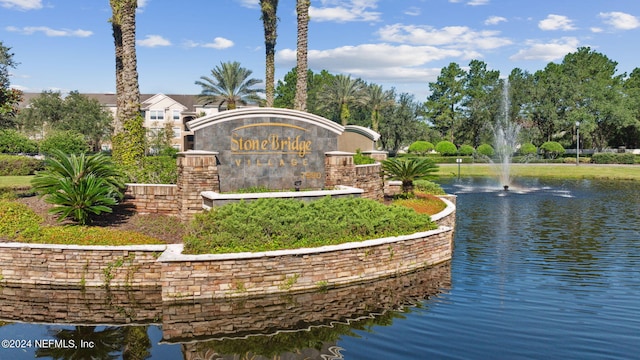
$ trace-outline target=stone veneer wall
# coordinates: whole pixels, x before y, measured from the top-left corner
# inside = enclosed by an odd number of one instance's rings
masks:
[[[16,243],[0,243],[0,284],[27,284],[36,285],[40,284],[76,287],[132,287],[159,286],[161,277],[161,267],[157,260],[161,253],[166,249],[166,245],[126,246],[86,246]]]
[[[325,186],[329,188],[338,185],[344,185],[359,188],[364,190],[362,197],[381,201],[384,197],[384,192],[383,181],[381,171],[381,164],[377,163],[368,165],[355,165],[353,159],[354,153],[335,151],[325,153],[325,167],[326,175]]]
[[[126,188],[124,196],[124,203],[133,205],[137,213],[142,214],[158,214],[174,216],[179,216],[178,198],[177,191],[177,185],[171,184],[126,184]]]
[[[441,226],[435,230],[404,236],[385,238],[318,248],[287,250],[256,253],[217,254],[203,255],[183,255],[181,244],[169,245],[167,251],[158,259],[162,264],[162,301],[178,301],[188,299],[201,299],[251,296],[280,293],[317,290],[327,286],[337,286],[368,281],[379,278],[405,273],[444,262],[451,259],[453,247],[453,227]],[[455,207],[450,201],[445,200],[449,205],[439,221],[447,221],[448,217],[455,216]]]
[[[355,183],[355,187],[365,190],[361,197],[377,200],[382,200],[384,197],[384,193],[381,163],[373,163],[375,164],[363,165],[356,165],[355,168],[356,172]]]
[[[220,191],[220,186],[216,153],[203,151],[189,151],[178,154],[178,180],[176,185],[168,184],[126,184],[124,203],[133,205],[139,214],[158,214],[178,216],[187,221],[196,213],[203,212],[201,191]],[[385,190],[382,179],[380,163],[365,165],[355,165],[353,161],[353,153],[341,152],[328,152],[325,158],[326,177],[325,184],[327,188],[343,185],[359,188],[364,190],[362,197],[378,200],[384,199]],[[386,153],[380,152],[371,152],[377,160],[382,160],[386,157]]]
[[[447,261],[451,259],[453,246],[453,227],[441,225],[437,230],[396,237],[384,238],[325,247],[253,253],[198,255],[182,255],[182,244],[134,246],[85,246],[17,243],[0,243],[0,285],[6,286],[25,285],[65,286],[71,288],[125,288],[162,287],[162,301],[234,297],[314,290],[335,286],[357,283],[408,272]],[[455,207],[451,201],[447,200],[448,208],[437,216],[439,224],[455,222]]]
[[[205,151],[188,151],[179,153],[177,158],[178,174],[177,189],[179,214],[184,221],[189,220],[194,214],[203,212],[201,191],[220,191],[220,183],[217,165],[217,153]]]
[[[322,291],[297,292],[283,296],[278,294],[246,298],[232,298],[177,302],[164,302],[162,320],[163,341],[175,343],[185,341],[193,344],[195,339],[204,339],[230,337],[236,338],[252,334],[265,335],[265,331],[276,329],[280,331],[295,330],[312,326],[331,326],[337,322],[344,323],[357,319],[370,318],[373,313],[380,313],[410,305],[444,292],[451,288],[451,266],[449,261],[401,276],[388,278],[344,287],[328,288]]]

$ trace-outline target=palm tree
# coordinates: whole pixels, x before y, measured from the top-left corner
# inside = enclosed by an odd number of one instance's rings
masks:
[[[437,171],[438,167],[431,159],[425,158],[402,159],[396,158],[390,158],[382,162],[382,169],[384,174],[392,180],[398,180],[402,181],[402,190],[403,194],[413,194],[413,181],[426,176],[430,173]]]
[[[381,85],[375,84],[370,84],[364,89],[362,101],[368,106],[371,111],[371,119],[372,129],[378,133],[381,115],[381,110],[386,107],[391,106],[395,103],[393,91],[383,91]]]
[[[349,76],[338,74],[330,85],[324,86],[322,91],[319,95],[320,105],[322,107],[328,108],[332,107],[338,111],[340,121],[343,126],[346,126],[351,116],[350,114],[349,105],[358,103],[362,103],[363,98],[362,96],[363,82],[359,79],[353,79]]]
[[[307,73],[308,65],[307,61],[308,43],[308,34],[309,14],[310,0],[296,0],[297,24],[297,70],[296,91],[294,103],[294,109],[302,111],[307,111]]]
[[[135,38],[136,34],[136,21],[135,17],[137,6],[137,0],[110,0],[112,15],[111,22],[115,46],[117,109],[114,133],[112,140],[113,154],[115,160],[126,167],[133,167],[140,166],[144,158],[144,135],[143,122],[140,115],[140,96],[137,67]]]
[[[277,12],[278,0],[260,0],[260,3],[262,14],[261,18],[263,22],[265,42],[266,60],[266,71],[265,75],[266,79],[266,107],[273,107],[274,97],[274,90],[275,54],[275,50],[277,35],[277,23],[278,19],[276,15]]]
[[[205,104],[218,104],[219,110],[225,103],[228,110],[236,109],[238,103],[245,105],[249,102],[256,102],[260,101],[259,94],[265,90],[252,87],[263,82],[260,79],[250,78],[252,71],[245,68],[241,67],[239,61],[222,63],[211,70],[211,77],[201,76],[199,80],[194,83],[199,85],[203,88],[198,98]]]
[[[137,116],[140,111],[140,99],[135,42],[136,32],[136,21],[135,17],[137,6],[137,0],[110,0],[112,15],[111,21],[115,46],[116,68],[117,115],[116,120],[115,133],[122,132],[124,122]]]

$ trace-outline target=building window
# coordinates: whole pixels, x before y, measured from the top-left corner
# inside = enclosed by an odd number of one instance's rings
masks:
[[[176,138],[180,138],[181,136],[181,131],[180,127],[173,127],[173,137]]]
[[[181,111],[179,110],[173,110],[173,120],[175,121],[179,121],[180,119],[180,115]]]
[[[155,121],[163,121],[164,119],[164,111],[162,110],[150,110],[150,120]]]

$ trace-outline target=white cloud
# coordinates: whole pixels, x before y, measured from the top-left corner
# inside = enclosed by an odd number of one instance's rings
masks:
[[[527,42],[527,48],[521,50],[516,54],[511,56],[509,60],[531,60],[554,61],[562,58],[567,54],[576,50],[579,44],[579,40],[574,37],[566,37],[564,38],[558,39],[548,43],[540,43],[532,41]]]
[[[465,4],[472,6],[486,5],[491,1],[489,0],[469,0],[465,2],[467,3]],[[463,2],[463,0],[449,0],[450,3],[459,3]]]
[[[602,28],[596,27],[591,27],[590,30],[591,32],[596,33],[602,33],[604,30]]]
[[[43,26],[33,27],[28,27],[18,28],[13,26],[9,26],[4,29],[11,32],[17,32],[26,35],[31,35],[35,33],[40,32],[49,37],[90,37],[93,33],[92,31],[77,29],[79,30],[59,29],[54,29],[47,27]]]
[[[404,43],[418,45],[444,46],[452,48],[479,49],[493,49],[512,44],[512,40],[499,36],[500,32],[496,31],[476,31],[464,26],[449,26],[438,29],[428,26],[395,24],[383,27],[379,31],[380,38],[384,41],[389,42]]]
[[[0,7],[12,9],[13,8],[20,10],[35,10],[43,8],[42,0],[0,0]]]
[[[235,0],[240,3],[240,5],[247,8],[258,9],[260,8],[259,1],[260,0]]]
[[[149,47],[170,46],[171,44],[172,43],[168,40],[159,35],[148,35],[142,40],[138,40],[137,39],[136,44],[143,47]]]
[[[632,15],[626,13],[620,12],[610,12],[608,13],[600,13],[598,17],[602,18],[605,23],[619,30],[631,30],[640,27],[640,20],[636,17]]]
[[[507,20],[505,17],[497,16],[492,16],[488,18],[484,21],[485,26],[486,25],[496,25],[502,22],[507,22]]]
[[[183,45],[190,48],[197,47],[212,48],[220,50],[229,48],[234,46],[234,42],[228,39],[221,37],[215,37],[213,42],[207,43],[200,43],[192,41],[186,41]]]
[[[577,28],[573,24],[574,21],[563,15],[549,14],[546,19],[542,20],[538,23],[538,27],[542,30],[548,31],[553,30],[560,30],[567,31],[574,30]]]
[[[325,0],[321,0],[321,7],[310,6],[309,10],[309,14],[311,21],[326,22],[324,21],[342,22],[365,21],[379,21],[381,16],[380,12],[369,11],[369,9],[373,9],[377,8],[377,0],[351,0],[345,1]]]
[[[421,9],[417,7],[413,6],[404,11],[405,16],[406,15],[413,16],[417,16],[421,15]]]
[[[384,82],[393,80],[397,83],[412,83],[433,81],[440,69],[436,70],[426,67],[428,63],[452,57],[463,57],[467,55],[464,51],[452,49],[442,49],[431,46],[394,45],[382,43],[383,44],[363,44],[355,46],[346,46],[324,50],[310,50],[308,54],[310,69],[325,69],[333,73],[351,74],[362,78],[368,81],[377,81]],[[286,67],[295,66],[296,58],[296,49],[283,49],[276,53],[278,65]]]

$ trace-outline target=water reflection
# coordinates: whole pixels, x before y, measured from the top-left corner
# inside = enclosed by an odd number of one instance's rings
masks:
[[[30,287],[0,287],[0,306],[2,321],[34,322],[57,325],[49,327],[48,334],[49,343],[32,347],[35,357],[48,357],[56,359],[76,359],[90,353],[93,359],[109,359],[121,356],[131,359],[145,359],[149,354],[151,342],[148,335],[148,325],[159,325],[163,331],[160,346],[179,345],[183,359],[270,359],[277,356],[283,359],[342,359],[337,341],[344,336],[357,336],[357,331],[370,331],[375,326],[388,326],[412,311],[409,306],[421,307],[422,301],[448,291],[451,285],[451,268],[449,262],[409,274],[369,283],[314,292],[240,299],[228,299],[192,302],[161,302],[160,289],[143,289],[139,291],[119,291],[100,289],[83,290]],[[92,344],[92,348],[79,345]]]

